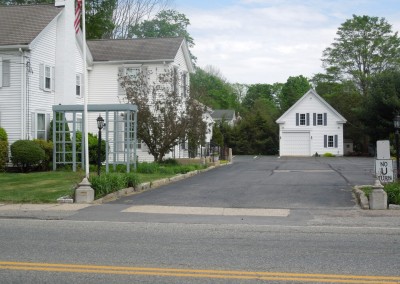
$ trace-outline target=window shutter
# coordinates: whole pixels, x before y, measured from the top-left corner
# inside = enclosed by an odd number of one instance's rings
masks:
[[[324,135],[324,148],[327,148],[327,135]]]
[[[44,88],[44,65],[42,62],[39,66],[39,87],[42,91]]]
[[[4,87],[9,87],[10,85],[10,79],[11,75],[10,68],[10,60],[3,60],[3,64],[2,69],[3,67],[2,73],[0,71],[0,76],[2,77],[2,85]],[[1,78],[0,80],[1,82]],[[1,75],[2,74],[2,76]]]
[[[299,113],[296,113],[296,126],[299,126]]]
[[[334,138],[334,144],[335,148],[338,148],[338,135],[335,135]]]
[[[309,126],[310,124],[310,115],[308,112],[306,115],[306,125]]]
[[[55,89],[55,67],[51,67],[51,89],[54,93]]]
[[[147,83],[148,79],[148,67],[146,66],[142,66],[141,68],[141,72],[143,77],[143,81]]]
[[[327,113],[325,113],[323,114],[324,120],[324,126],[327,126]]]
[[[316,126],[316,113],[313,113],[313,126]]]
[[[124,91],[123,87],[122,87],[120,82],[121,82],[120,78],[124,76],[124,69],[123,67],[119,67],[118,70],[117,82],[118,86],[118,95],[124,95]]]
[[[31,138],[33,139],[37,138],[36,137],[35,133],[37,131],[34,129],[36,129],[35,125],[36,127],[36,122],[35,117],[36,113],[32,112],[31,115]]]
[[[3,62],[1,56],[0,58],[0,87],[4,86],[3,85],[2,83],[3,73],[3,67],[2,69]]]

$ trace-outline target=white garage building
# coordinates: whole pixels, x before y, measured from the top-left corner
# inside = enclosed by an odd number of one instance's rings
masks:
[[[280,156],[311,156],[317,153],[321,155],[326,153],[330,153],[339,156],[343,156],[343,125],[347,120],[341,115],[311,88],[306,94],[305,94],[276,121],[279,125],[280,148],[279,152]]]

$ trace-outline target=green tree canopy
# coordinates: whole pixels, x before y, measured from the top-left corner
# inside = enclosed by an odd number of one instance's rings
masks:
[[[86,35],[87,39],[95,39],[110,38],[113,30],[114,29],[113,16],[114,9],[116,8],[116,4],[117,0],[85,0],[86,12]]]
[[[196,68],[196,72],[190,76],[190,91],[193,96],[201,102],[206,105],[214,109],[237,109],[238,103],[236,94],[231,85],[215,75],[209,73],[200,68]]]
[[[301,75],[294,77],[289,77],[286,83],[282,87],[281,91],[277,98],[279,106],[282,112],[286,111],[289,108],[303,95],[311,88],[311,85],[306,77]]]
[[[400,72],[398,71],[394,72],[386,71],[372,79],[371,84],[370,96],[364,100],[364,106],[362,113],[361,118],[372,141],[383,139],[388,139],[394,130],[393,125],[393,120],[394,116],[400,113]]]
[[[146,20],[139,24],[131,27],[130,34],[133,37],[143,38],[156,37],[174,37],[179,36],[185,38],[190,48],[194,46],[194,41],[188,32],[187,28],[190,24],[189,19],[183,14],[175,10],[163,10],[158,13],[154,18],[150,20]]]
[[[391,25],[383,18],[353,15],[353,18],[346,21],[340,26],[337,32],[337,37],[331,47],[326,48],[323,53],[323,61],[326,72],[342,79],[352,79],[356,84],[360,90],[362,95],[367,95],[369,92],[369,83],[371,75],[380,73],[386,70],[394,70],[399,68],[400,60],[400,40],[397,33],[392,33]]]
[[[256,100],[260,99],[264,99],[268,100],[273,101],[273,89],[272,85],[266,84],[253,84],[248,87],[247,93],[243,100],[242,105],[247,108],[252,108]]]

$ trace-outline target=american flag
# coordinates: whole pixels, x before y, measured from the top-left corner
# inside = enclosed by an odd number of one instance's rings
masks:
[[[78,33],[80,28],[80,21],[82,10],[82,0],[77,0],[76,4],[75,15],[74,28],[75,26],[75,32]]]

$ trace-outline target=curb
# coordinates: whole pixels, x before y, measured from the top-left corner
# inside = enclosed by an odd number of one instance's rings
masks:
[[[209,171],[218,167],[224,166],[232,164],[232,162],[229,162],[225,164],[214,165],[201,170],[197,170],[193,171],[183,174],[178,174],[172,177],[153,181],[151,182],[142,183],[134,187],[126,188],[117,191],[109,194],[103,197],[93,201],[91,204],[101,204],[116,200],[121,197],[128,196],[136,194],[152,189],[186,179],[201,173]]]
[[[358,203],[362,209],[366,210],[370,209],[369,205],[369,201],[365,194],[360,188],[362,187],[371,186],[369,185],[355,185],[357,186],[353,187],[353,191],[356,197]]]

